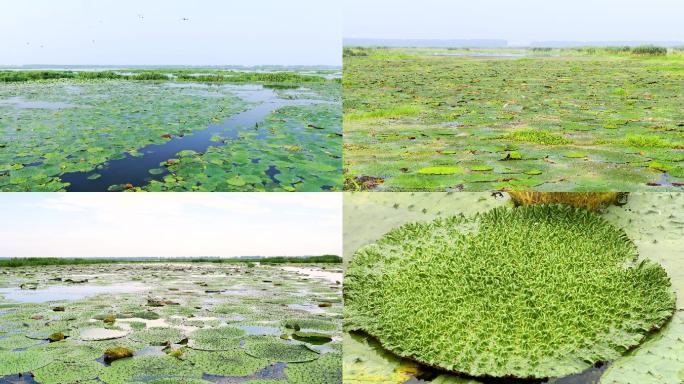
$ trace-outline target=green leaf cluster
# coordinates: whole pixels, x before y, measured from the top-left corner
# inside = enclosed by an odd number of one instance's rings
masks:
[[[650,261],[639,261],[636,247],[623,231],[596,214],[564,205],[538,205],[514,208],[499,207],[472,217],[457,216],[428,222],[406,224],[389,232],[375,243],[359,249],[348,267],[345,279],[345,317],[348,328],[362,330],[377,338],[387,350],[424,364],[474,376],[533,378],[559,377],[580,372],[599,362],[614,360],[641,343],[646,335],[664,325],[674,314],[675,299],[667,272],[659,265]]]

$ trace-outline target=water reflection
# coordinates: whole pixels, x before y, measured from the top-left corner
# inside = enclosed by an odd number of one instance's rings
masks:
[[[87,284],[79,285],[58,285],[50,286],[33,290],[25,290],[18,287],[12,288],[0,288],[0,296],[4,296],[5,300],[29,303],[41,303],[53,301],[73,300],[77,300],[102,294],[130,293],[146,291],[150,288],[142,284],[133,282],[128,284],[98,285]]]

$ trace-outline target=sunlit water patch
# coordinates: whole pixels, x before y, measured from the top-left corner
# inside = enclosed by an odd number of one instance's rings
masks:
[[[31,303],[41,303],[53,301],[70,301],[82,299],[103,294],[115,294],[124,293],[143,292],[149,289],[146,285],[133,282],[132,283],[108,285],[55,285],[33,290],[17,288],[0,288],[0,295],[9,301],[13,301]]]
[[[55,289],[105,287],[108,292],[67,300],[62,294],[58,303],[3,300],[4,315],[0,316],[0,330],[10,329],[13,333],[0,335],[0,382],[21,382],[19,373],[34,372],[35,381],[42,384],[71,382],[70,376],[88,377],[94,373],[104,381],[127,382],[165,378],[171,381],[190,378],[219,383],[239,383],[257,380],[276,380],[286,382],[291,375],[321,372],[318,357],[338,355],[341,350],[341,306],[323,307],[318,315],[287,307],[286,303],[316,303],[328,300],[341,301],[341,286],[331,284],[325,279],[303,278],[294,271],[281,270],[278,266],[257,265],[253,266],[206,263],[155,263],[145,265],[133,264],[58,266],[10,268],[3,281],[5,293],[18,291],[13,286],[22,284]],[[305,353],[314,360],[286,365],[287,355],[264,358],[251,357],[245,350],[249,340],[272,342],[275,348],[299,344],[320,354]],[[295,339],[295,327],[287,324],[301,324],[301,331],[325,333],[332,340],[321,346]],[[125,348],[130,355],[107,363],[104,356],[108,348]],[[91,283],[68,285],[54,280],[57,276],[88,277]],[[50,362],[57,368],[61,356],[69,356],[69,369],[43,370],[43,366]],[[130,284],[147,288],[143,291],[117,292],[109,287]],[[56,333],[63,333],[65,340],[49,343],[46,339]],[[339,384],[340,380],[301,380],[325,384]],[[327,369],[334,373],[341,368],[338,364]],[[201,368],[189,363],[205,361]],[[34,290],[23,290],[21,294],[32,295]],[[313,269],[322,269],[322,265],[306,265]],[[8,358],[9,354],[22,355]]]
[[[209,147],[218,147],[226,145],[226,141],[217,139],[219,137],[234,141],[239,140],[242,133],[253,132],[255,140],[267,140],[269,132],[259,129],[259,125],[269,115],[280,108],[290,106],[306,106],[322,102],[317,100],[280,98],[273,90],[259,85],[224,85],[223,88],[238,96],[249,105],[248,109],[230,117],[218,124],[211,124],[205,129],[196,130],[189,134],[172,138],[163,144],[153,144],[137,149],[135,154],[125,153],[121,158],[105,162],[89,172],[74,172],[61,175],[61,180],[70,184],[66,191],[86,192],[103,191],[118,191],[135,186],[143,186],[154,180],[163,180],[170,172],[164,164],[178,157],[178,153],[205,153]],[[276,185],[280,183],[274,176],[282,172],[274,165],[264,172]],[[212,97],[222,97],[221,94],[208,93],[206,91],[202,94],[194,94],[194,96],[204,96],[206,92]]]
[[[0,100],[0,107],[5,106],[10,106],[17,109],[39,109],[56,110],[68,108],[75,108],[79,106],[73,104],[62,102],[41,101],[37,100],[28,100],[22,96],[18,96],[2,100]]]
[[[288,271],[295,272],[302,275],[314,278],[323,279],[333,283],[341,282],[343,278],[343,273],[340,271],[328,271],[320,269],[300,267],[282,267],[283,270]]]
[[[684,374],[684,323],[682,295],[684,291],[684,262],[682,240],[684,236],[684,221],[680,209],[684,202],[684,193],[630,193],[624,206],[610,206],[602,214],[607,220],[625,230],[627,234],[635,243],[641,256],[659,263],[667,270],[678,298],[678,313],[663,329],[648,337],[646,342],[627,355],[608,363],[601,364],[578,374],[565,377],[536,381],[519,381],[514,383],[582,384],[677,383],[682,380],[677,376]],[[430,221],[436,218],[462,214],[471,215],[510,203],[507,194],[493,196],[489,193],[469,193],[459,198],[447,193],[383,194],[353,194],[350,198],[350,204],[345,204],[345,258],[347,262],[355,250],[375,240],[393,228],[407,222]],[[372,382],[382,377],[387,384],[446,382],[470,384],[506,383],[510,382],[458,376],[436,370],[396,356],[384,350],[378,342],[362,333],[346,333],[344,337],[344,366],[345,378],[351,383]]]

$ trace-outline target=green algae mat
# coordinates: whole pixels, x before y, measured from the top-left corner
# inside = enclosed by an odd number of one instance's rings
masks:
[[[274,83],[261,82],[232,84],[204,76],[186,76],[164,81],[149,81],[105,78],[99,79],[70,78],[0,83],[0,191],[318,191],[342,189],[341,85],[339,79],[316,75],[299,76],[300,82]]]
[[[517,56],[494,50],[483,56],[476,51],[453,52],[446,50],[410,49],[350,49],[344,59],[344,165],[346,190],[417,191],[481,191],[502,189],[552,191],[673,191],[684,186],[684,113],[681,108],[684,98],[684,56],[677,54],[661,57],[620,56],[603,54],[579,55],[563,51],[543,55],[530,51],[522,51]]]
[[[679,212],[684,202],[684,195],[676,193],[630,194],[626,205],[609,207],[599,215],[558,207],[511,208],[507,196],[493,196],[483,193],[448,194],[405,193],[371,194],[346,193],[345,198],[345,260],[349,265],[345,285],[347,328],[344,341],[344,383],[393,383],[416,382],[445,383],[482,383],[490,381],[474,377],[479,375],[496,376],[509,371],[508,377],[546,377],[534,383],[680,383],[684,374],[684,322],[681,299],[674,303],[673,291],[678,297],[684,294],[684,267],[681,248],[684,223]],[[614,236],[593,253],[599,256],[580,265],[559,262],[564,268],[550,268],[531,279],[538,282],[552,276],[558,281],[566,281],[577,271],[584,270],[584,282],[593,281],[591,289],[607,285],[594,280],[587,269],[601,265],[597,273],[616,282],[623,273],[636,274],[629,281],[613,287],[620,292],[610,297],[583,296],[605,309],[601,316],[616,315],[613,320],[587,329],[587,335],[578,334],[586,311],[591,312],[592,304],[558,322],[555,314],[582,296],[582,290],[571,288],[561,305],[556,305],[554,311],[538,311],[547,295],[518,295],[508,292],[505,303],[518,303],[504,312],[485,308],[497,302],[492,296],[505,281],[517,281],[529,293],[541,286],[524,279],[526,262],[497,263],[495,270],[501,271],[512,265],[518,279],[509,280],[487,268],[489,258],[498,259],[511,252],[490,252],[471,263],[461,262],[465,257],[434,256],[429,249],[451,250],[458,241],[440,245],[439,238],[473,239],[468,252],[474,252],[487,244],[476,232],[491,231],[493,238],[506,238],[499,246],[515,249],[516,241],[507,235],[527,210],[534,217],[545,210],[554,211],[554,223],[582,218],[582,225],[594,228],[583,236]],[[399,265],[407,270],[396,278],[410,287],[410,292],[422,292],[411,298],[398,294],[384,298],[394,308],[385,312],[376,307],[375,317],[385,317],[406,310],[402,328],[394,328],[387,322],[380,331],[364,321],[364,314],[374,295],[352,298],[365,277],[376,283],[363,289],[383,290],[383,273],[390,273]],[[427,324],[441,324],[450,328],[465,309],[449,304],[452,293],[463,303],[487,296],[478,309],[460,320],[469,336],[447,343],[449,333],[430,328]],[[553,219],[543,214],[525,228],[527,247],[548,246],[547,254],[562,252],[565,246],[553,246],[545,241],[535,243],[536,235]],[[518,320],[529,315],[522,332],[534,332],[534,324],[545,323],[544,331],[508,350],[499,350],[506,340],[522,335],[513,329]],[[455,265],[470,266],[474,276],[455,277],[445,273],[432,274],[425,264],[435,264],[441,257],[447,263],[437,270],[446,271]],[[650,307],[653,311],[643,317],[622,315],[629,311],[633,302],[623,302],[610,309],[629,290],[636,296],[631,299],[647,302],[637,312]],[[492,331],[476,333],[494,319],[508,316],[510,330],[503,336]],[[396,263],[408,248],[418,249],[434,263],[404,261]],[[557,359],[574,349],[559,346],[561,338],[570,344],[581,345],[579,359]],[[623,255],[624,264],[610,266],[602,265],[605,254]],[[572,330],[557,338],[551,330],[564,321],[573,322]],[[389,257],[369,268],[365,262],[391,248]],[[499,279],[467,296],[464,286],[478,286],[493,278]],[[522,354],[529,356],[539,353],[525,364],[506,365]],[[409,232],[421,238],[402,245],[395,243]],[[598,244],[575,244],[569,254]],[[421,340],[431,334],[431,347],[421,350]],[[441,292],[437,300],[426,300],[430,289]],[[523,297],[533,297],[538,306],[517,302]],[[438,320],[423,323],[417,318],[421,313]],[[449,373],[444,369],[468,371],[469,375]],[[553,351],[543,352],[543,345],[555,344]],[[630,331],[617,331],[617,324],[625,324]],[[431,278],[447,279],[430,287]],[[555,232],[564,226],[554,225],[546,228]],[[543,260],[536,259],[535,268],[541,268]],[[496,347],[486,343],[497,337]],[[431,311],[422,310],[428,305],[436,305]],[[420,270],[418,277],[406,271]],[[582,287],[581,282],[567,287]],[[408,336],[413,328],[420,331]],[[416,355],[427,357],[421,361]],[[423,233],[429,229],[433,235]]]
[[[333,265],[277,266],[218,265],[198,263],[161,263],[155,264],[44,267],[5,269],[0,280],[0,383],[311,383],[332,384],[341,383],[342,317],[341,290],[341,269]],[[298,338],[298,333],[319,335],[317,339]]]

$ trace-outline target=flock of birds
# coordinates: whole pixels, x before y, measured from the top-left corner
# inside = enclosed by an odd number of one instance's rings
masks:
[[[188,22],[191,20],[187,17],[183,17],[179,20],[181,21],[184,22]],[[142,21],[144,21],[144,17],[145,18],[143,14],[137,14],[138,19]],[[26,45],[29,46],[32,44],[30,42],[26,42]],[[43,47],[44,49],[44,45],[42,44],[38,46],[42,49]],[[94,44],[97,41],[93,39],[91,42]],[[98,20],[98,24],[99,22],[100,24],[104,21],[100,20]]]
[[[144,20],[144,15],[140,14],[137,15],[140,20]],[[183,21],[190,21],[190,19],[186,17],[184,17],[179,20]]]

